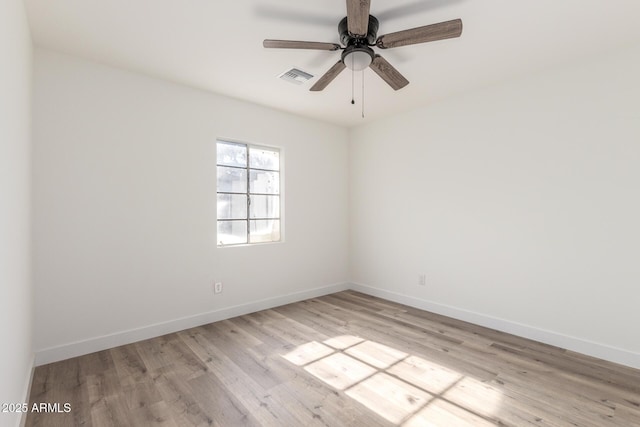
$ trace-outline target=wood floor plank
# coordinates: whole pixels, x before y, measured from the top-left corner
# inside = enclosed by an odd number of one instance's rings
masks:
[[[36,368],[31,390],[30,404],[71,404],[72,412],[33,412],[28,414],[26,426],[331,426],[445,426],[537,426],[626,427],[640,425],[640,370],[623,366],[352,291],[345,291],[234,318]]]
[[[228,329],[217,324],[204,325],[203,329],[208,333],[207,337],[211,342],[215,342],[217,347],[228,357],[236,363],[245,373],[259,384],[263,389],[267,390],[281,382],[277,377],[268,375],[269,369],[261,358],[257,357],[258,355],[249,351],[251,347],[234,345],[236,342],[236,335]]]
[[[195,399],[206,414],[218,424],[222,426],[259,426],[260,424],[251,413],[225,385],[214,375],[208,374],[187,381]]]
[[[124,399],[124,396],[117,394],[115,395],[107,396],[97,401],[91,408],[91,415],[92,425],[97,426],[121,426],[125,427],[129,426],[133,426],[132,421],[132,417]]]
[[[174,342],[179,341],[179,337],[175,334],[169,334],[163,336],[138,342],[135,345],[136,349],[145,363],[145,365],[148,369],[153,370],[159,369],[174,364],[174,361],[168,351],[168,346]]]
[[[135,344],[117,347],[110,350],[118,376],[122,385],[131,387],[137,384],[149,381],[151,377],[145,364],[138,352]]]
[[[180,427],[174,420],[170,412],[169,406],[164,401],[158,401],[158,402],[135,409],[131,411],[131,423],[137,426],[145,426],[149,425],[171,427]]]
[[[194,391],[183,377],[177,375],[172,366],[167,366],[154,371],[154,382],[165,403],[167,404],[169,412],[177,426],[207,426],[219,424],[204,411],[201,408],[194,395]]]
[[[287,425],[282,423],[288,420],[293,423],[293,419],[285,408],[270,404],[268,392],[239,366],[236,361],[230,358],[215,344],[208,339],[206,328],[193,328],[189,333],[180,332],[180,336],[193,351],[206,362],[211,372],[205,379],[218,382],[230,393],[243,407],[250,411],[252,418],[258,420],[260,425]]]
[[[266,348],[274,348],[286,346],[290,344],[277,335],[269,331],[263,329],[260,322],[252,318],[252,314],[229,319],[229,322],[261,342]]]

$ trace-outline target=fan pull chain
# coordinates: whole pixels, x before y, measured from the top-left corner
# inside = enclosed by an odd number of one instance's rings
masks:
[[[365,116],[364,112],[365,104],[365,74],[363,69],[362,74],[362,96],[361,100],[362,106],[362,118],[366,117]]]
[[[355,87],[354,78],[355,72],[353,68],[354,68],[353,65],[354,63],[353,54],[351,60],[352,61],[352,65],[351,69],[352,73],[352,97],[351,104],[353,105],[355,104],[354,95],[354,85]]]

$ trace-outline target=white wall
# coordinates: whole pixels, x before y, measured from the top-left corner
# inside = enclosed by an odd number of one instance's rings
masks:
[[[634,79],[640,70],[638,46],[578,65],[499,85],[353,130],[349,135],[344,129],[43,50],[36,50],[34,121],[34,206],[36,313],[36,347],[43,363],[245,311],[340,288],[350,274],[355,288],[640,368],[640,342],[632,327],[640,322],[638,299],[640,236],[639,216],[640,90]],[[285,244],[219,249],[215,248],[215,190],[214,141],[218,136],[283,147],[285,160]],[[213,297],[209,286],[214,279],[225,282],[225,294]],[[426,287],[417,286],[419,273],[427,274]]]
[[[31,150],[30,129],[32,46],[22,0],[0,1],[0,403],[23,402],[26,397],[28,382],[33,366],[32,337],[32,307],[30,235],[30,156]],[[18,425],[20,414],[0,413],[0,426]]]
[[[216,312],[230,315],[261,306],[252,303],[267,299],[281,303],[290,294],[303,296],[336,288],[316,289],[343,283],[348,279],[347,241],[348,237],[347,130],[337,127],[40,49],[35,54],[34,143],[34,236],[34,274],[36,302],[36,349],[44,356],[37,361],[41,363],[147,336],[217,318],[202,313]],[[217,136],[283,148],[285,179],[285,243],[250,247],[215,248],[215,143]],[[224,282],[224,294],[214,296],[210,288],[215,279]],[[190,320],[153,327],[140,334],[129,331],[190,317]],[[93,339],[116,334],[115,339]]]
[[[640,113],[640,46],[570,67],[506,83],[353,130],[350,135],[351,223],[351,277],[362,289],[501,328],[640,367],[640,309]],[[418,286],[418,274],[427,274],[427,286]]]

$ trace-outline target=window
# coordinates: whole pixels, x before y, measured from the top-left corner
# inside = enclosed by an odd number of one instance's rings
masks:
[[[217,145],[217,238],[218,246],[274,242],[281,241],[280,153],[277,148],[258,146],[240,143],[218,140]]]

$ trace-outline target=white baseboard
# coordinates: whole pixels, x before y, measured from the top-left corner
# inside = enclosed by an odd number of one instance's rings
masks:
[[[438,314],[497,330],[594,357],[634,368],[640,369],[640,354],[626,350],[538,328],[499,318],[405,295],[357,283],[350,283],[350,289],[366,294]]]
[[[475,324],[537,341],[634,368],[640,369],[640,354],[626,350],[495,317],[451,306],[393,292],[358,283],[341,283],[260,300],[147,326],[40,350],[35,354],[35,366],[38,366],[159,336],[250,313],[350,289],[363,293]]]
[[[29,363],[30,369],[26,379],[25,388],[23,392],[23,398],[22,402],[27,403],[31,402],[29,401],[31,390],[35,368],[35,355],[36,354],[32,355]],[[19,425],[20,427],[24,427],[26,425],[26,421],[28,412],[23,412],[21,415]]]
[[[175,332],[230,318],[312,298],[342,291],[349,289],[349,283],[341,283],[255,301],[195,315],[102,336],[86,340],[78,341],[37,351],[35,359],[36,366],[42,365],[107,349]]]

